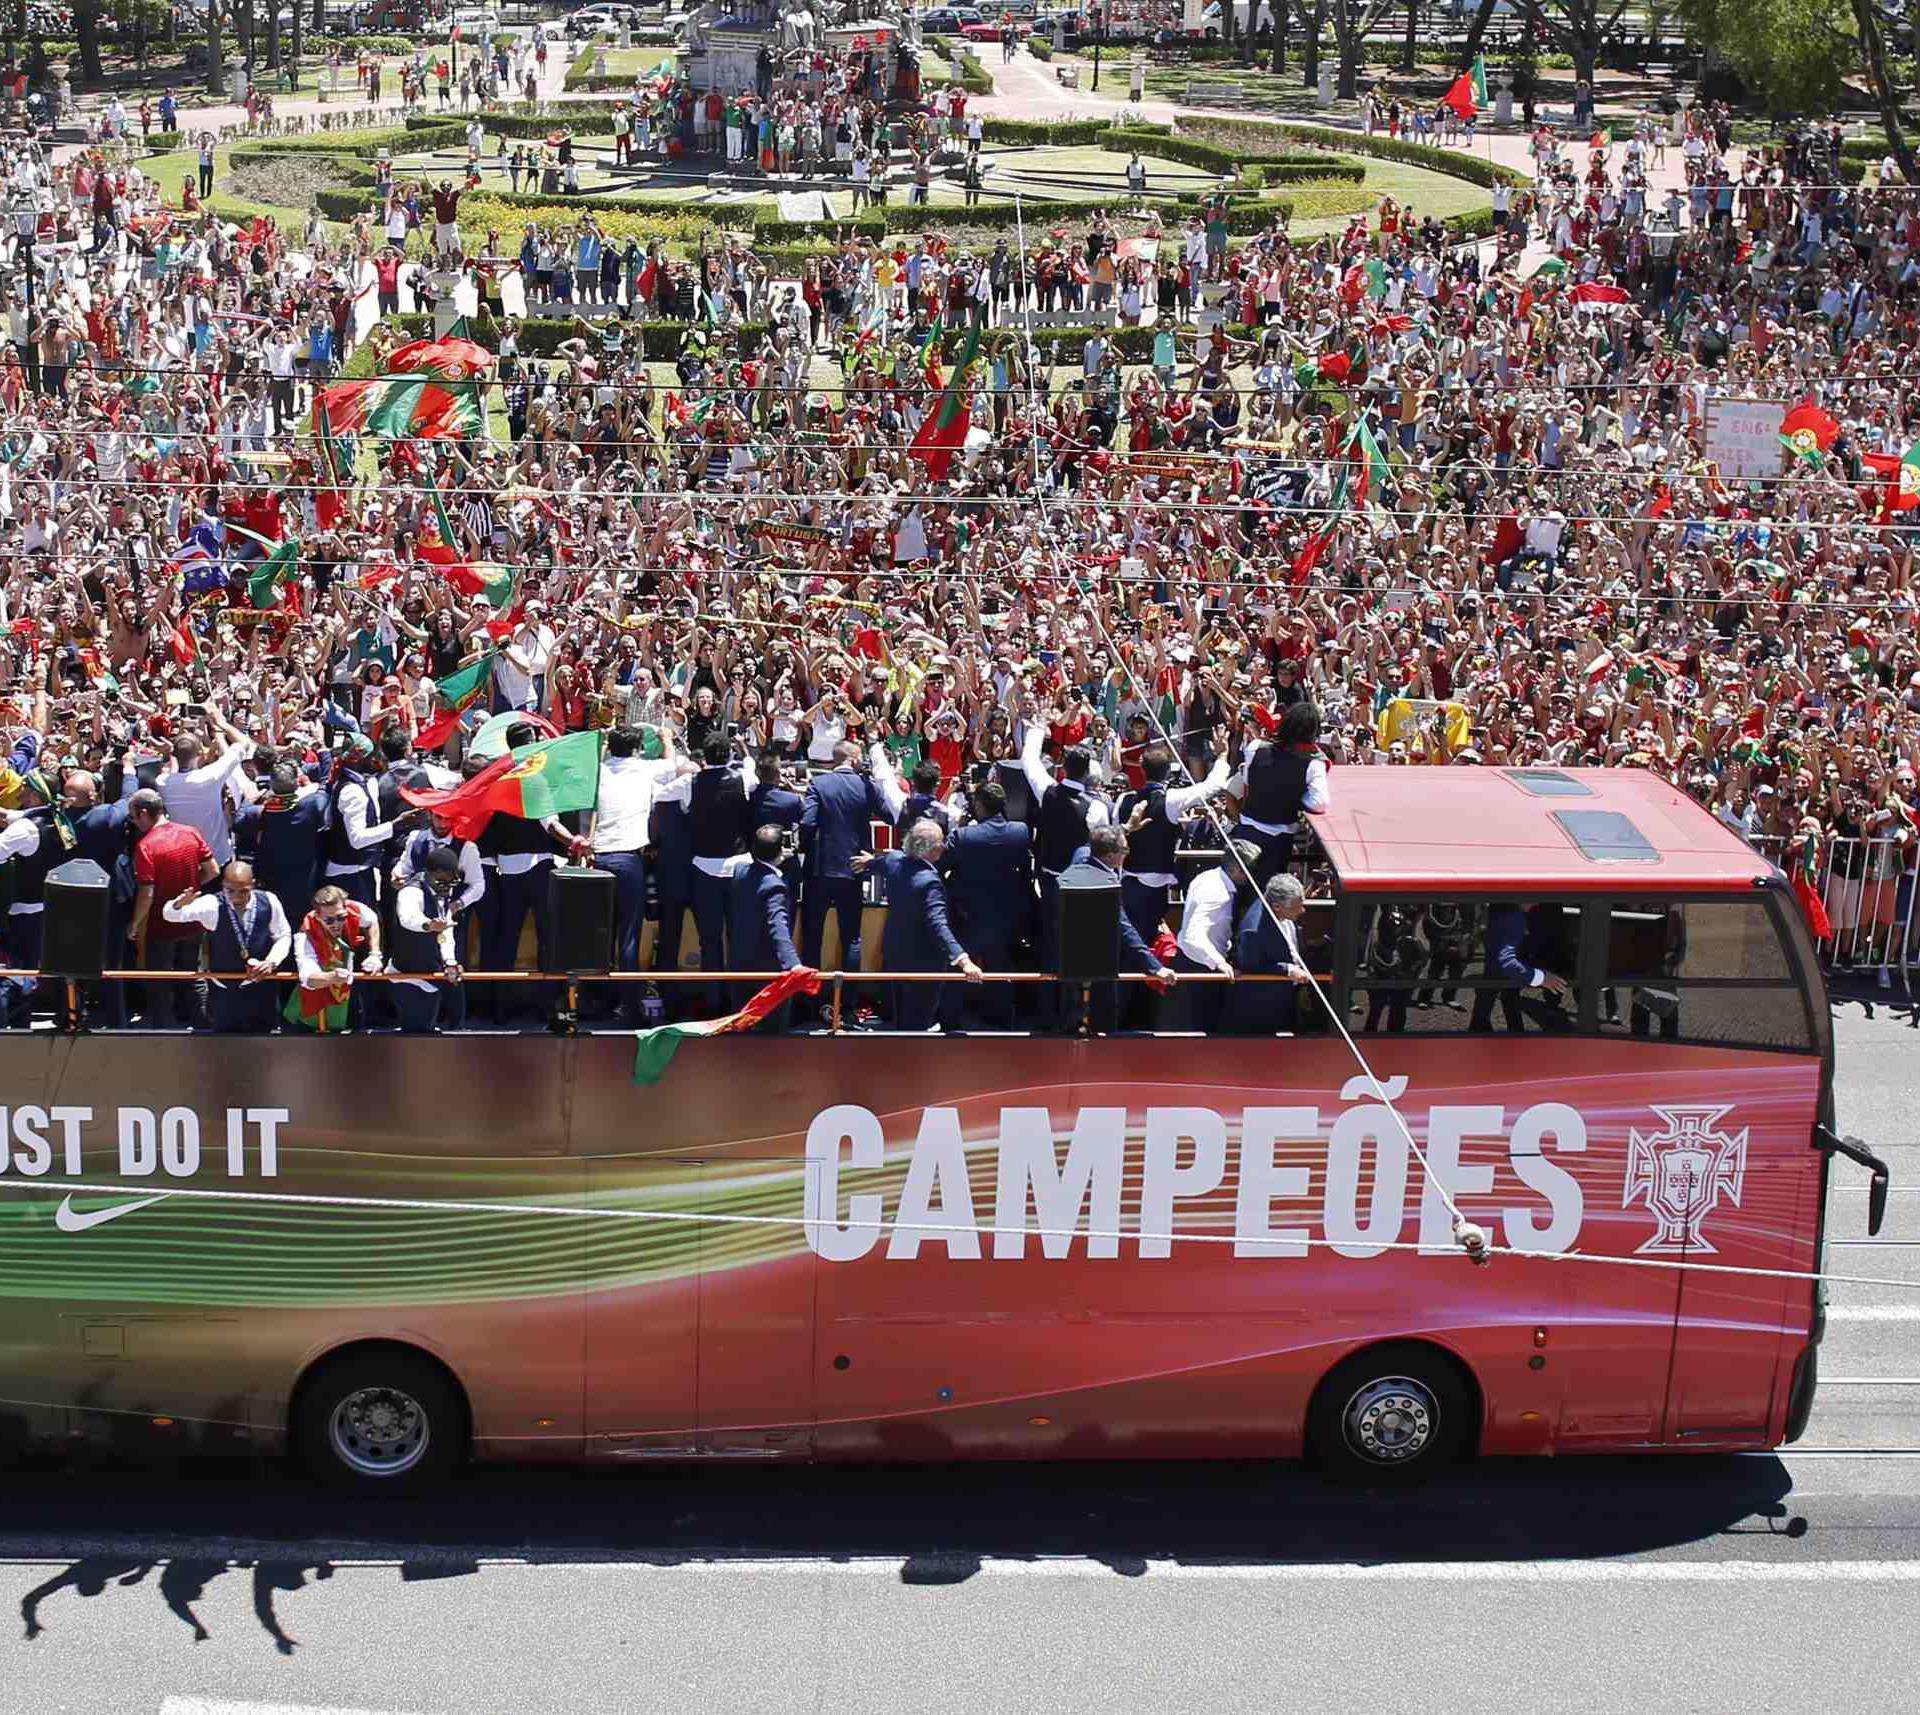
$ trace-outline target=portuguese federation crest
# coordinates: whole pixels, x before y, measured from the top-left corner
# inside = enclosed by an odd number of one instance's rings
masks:
[[[1656,1233],[1638,1248],[1640,1253],[1713,1252],[1716,1248],[1702,1235],[1703,1222],[1723,1198],[1736,1206],[1740,1203],[1748,1140],[1746,1129],[1733,1136],[1716,1129],[1716,1122],[1732,1109],[1730,1104],[1653,1105],[1651,1110],[1665,1122],[1666,1130],[1653,1133],[1631,1130],[1623,1208],[1643,1200],[1658,1224]]]

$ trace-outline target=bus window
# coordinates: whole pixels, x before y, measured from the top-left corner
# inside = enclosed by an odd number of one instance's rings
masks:
[[[1512,975],[1519,962],[1573,979],[1579,938],[1579,906],[1554,902],[1536,903],[1432,899],[1370,903],[1357,907],[1350,1027],[1359,1032],[1430,1034],[1499,1031],[1564,1033],[1574,1029],[1574,1013],[1568,997],[1520,987]]]
[[[1605,907],[1606,961],[1597,1006],[1600,1035],[1662,1041],[1738,1045],[1794,1051],[1813,1051],[1806,1007],[1764,899],[1665,904],[1647,901],[1614,902]]]
[[[1609,908],[1606,970],[1608,977],[1790,981],[1793,973],[1764,899],[1756,896],[1739,900],[1666,904],[1654,901],[1614,902]]]

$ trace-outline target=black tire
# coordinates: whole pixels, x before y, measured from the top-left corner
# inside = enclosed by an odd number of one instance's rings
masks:
[[[1308,1454],[1328,1480],[1350,1484],[1399,1486],[1423,1481],[1460,1458],[1471,1437],[1472,1392],[1456,1364],[1433,1348],[1413,1343],[1376,1346],[1342,1362],[1321,1381],[1307,1413]]]
[[[448,1477],[466,1460],[470,1433],[467,1410],[458,1389],[438,1365],[415,1353],[397,1348],[362,1350],[325,1362],[300,1384],[291,1413],[290,1436],[294,1460],[316,1479],[337,1487],[390,1491],[427,1487]]]

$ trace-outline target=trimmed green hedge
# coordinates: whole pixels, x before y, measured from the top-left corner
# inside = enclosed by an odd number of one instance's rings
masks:
[[[1180,133],[1213,132],[1233,142],[1247,144],[1256,153],[1262,144],[1278,137],[1339,152],[1413,165],[1488,188],[1503,184],[1519,188],[1533,183],[1525,174],[1459,151],[1319,127],[1228,118],[1182,117],[1176,124]]]
[[[959,62],[962,68],[961,86],[969,95],[992,95],[995,90],[993,79],[975,53],[963,41],[959,51]],[[947,38],[930,36],[925,38],[926,50],[938,58],[944,67],[952,61],[951,44]]]
[[[1109,122],[1101,119],[1081,119],[1048,122],[986,117],[983,123],[983,136],[988,141],[1019,145],[1081,146],[1093,143],[1109,126]]]
[[[384,56],[411,56],[417,44],[413,38],[397,35],[364,35],[305,37],[302,44],[306,52],[324,54],[332,48]],[[283,39],[290,39],[290,32],[283,32]]]
[[[627,352],[632,353],[637,334],[640,355],[649,361],[671,361],[679,356],[687,334],[703,324],[676,322],[621,323],[620,327]],[[544,316],[524,319],[518,329],[518,348],[523,357],[551,357],[563,341],[576,336],[576,319]],[[386,323],[406,339],[432,336],[433,317],[417,313],[389,318]],[[470,332],[477,342],[490,349],[498,349],[498,324],[485,314],[470,323]],[[726,331],[724,337],[737,345],[743,338],[755,346],[770,332],[770,323],[745,323]],[[588,323],[594,337],[605,324],[604,318]]]
[[[1027,46],[1033,57],[1044,62],[1050,62],[1053,56],[1053,50],[1050,40],[1037,34],[1028,37]]]

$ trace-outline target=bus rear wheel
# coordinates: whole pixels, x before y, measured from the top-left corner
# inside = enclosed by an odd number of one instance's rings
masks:
[[[290,1428],[295,1460],[315,1478],[339,1487],[396,1489],[428,1486],[448,1476],[465,1456],[468,1434],[466,1415],[458,1390],[436,1363],[399,1348],[355,1351],[325,1363],[302,1384],[295,1399]]]
[[[1307,1426],[1309,1452],[1327,1478],[1343,1483],[1393,1485],[1421,1482],[1459,1457],[1469,1441],[1471,1401],[1470,1390],[1454,1363],[1429,1347],[1407,1344],[1376,1347],[1346,1360],[1324,1377],[1309,1409]]]

